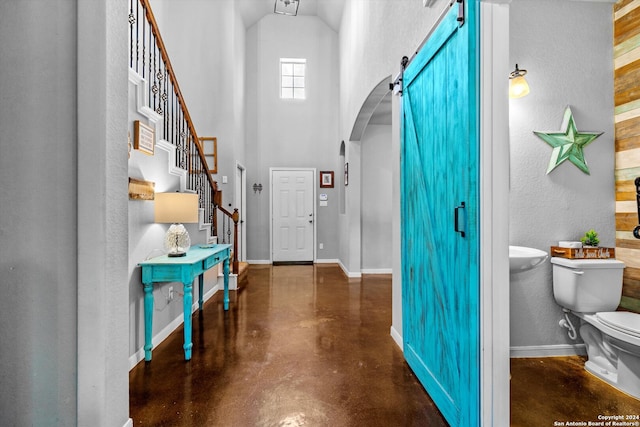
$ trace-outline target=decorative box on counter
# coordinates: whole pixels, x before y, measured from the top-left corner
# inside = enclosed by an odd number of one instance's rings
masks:
[[[615,258],[615,248],[599,247],[593,247],[571,248],[556,246],[551,246],[550,251],[550,257],[559,257],[573,259],[611,259]]]

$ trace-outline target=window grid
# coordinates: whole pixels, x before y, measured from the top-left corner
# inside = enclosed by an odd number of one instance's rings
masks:
[[[281,59],[280,63],[281,67],[280,86],[280,95],[282,99],[305,99],[306,97],[305,81],[306,63],[306,59]]]

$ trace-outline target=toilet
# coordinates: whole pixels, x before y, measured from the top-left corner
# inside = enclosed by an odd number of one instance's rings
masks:
[[[620,311],[615,311],[621,300],[624,263],[614,259],[569,259],[554,257],[550,259],[553,266],[553,291],[555,300],[565,311],[566,320],[561,320],[560,324],[568,328],[570,337],[575,338],[575,331],[566,313],[570,312],[581,319],[579,333],[586,346],[588,358],[585,369],[618,389],[640,400],[640,314]]]

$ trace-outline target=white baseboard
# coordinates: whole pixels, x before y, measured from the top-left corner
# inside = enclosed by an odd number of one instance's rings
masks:
[[[133,421],[130,417],[125,424],[124,423],[123,427],[132,427],[134,426]]]
[[[237,291],[238,289],[238,275],[233,273],[229,273],[229,290],[232,291]],[[219,280],[224,280],[224,274],[220,272],[218,276]]]
[[[271,260],[247,260],[246,262],[249,264],[272,264]]]
[[[510,358],[523,358],[546,357],[572,356],[577,355],[586,355],[586,348],[584,344],[563,344],[559,345],[551,345],[529,346],[514,346],[510,348]]]
[[[339,264],[339,260],[337,259],[316,259],[315,262],[317,264]]]
[[[390,268],[385,268],[381,269],[362,269],[362,274],[392,274],[392,269]]]
[[[153,348],[156,348],[161,343],[184,322],[184,315],[180,314],[156,335],[152,339]],[[129,370],[133,369],[140,361],[144,360],[145,353],[144,346],[129,357]],[[220,285],[216,284],[207,292],[203,295],[203,303],[209,300],[217,291],[222,289]],[[198,310],[198,302],[197,298],[192,305],[192,314]]]
[[[392,338],[401,350],[403,351],[403,338],[401,334],[396,330],[394,326],[391,326],[390,330],[390,334]]]
[[[360,278],[362,277],[362,273],[360,272],[349,272],[348,270],[340,260],[338,263],[340,267],[343,271],[345,275],[349,278]]]

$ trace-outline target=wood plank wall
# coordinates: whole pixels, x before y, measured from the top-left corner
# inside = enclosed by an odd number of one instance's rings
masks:
[[[615,144],[616,218],[616,257],[627,264],[624,274],[623,297],[620,305],[621,309],[640,312],[640,240],[635,238],[631,232],[639,223],[636,199],[635,177],[640,177],[640,0],[619,0],[614,6],[614,62]]]

